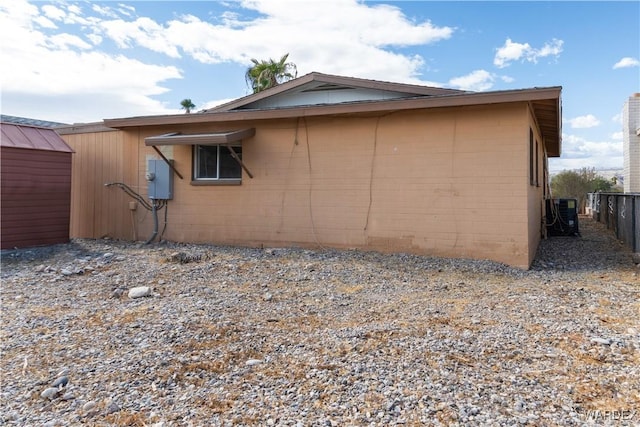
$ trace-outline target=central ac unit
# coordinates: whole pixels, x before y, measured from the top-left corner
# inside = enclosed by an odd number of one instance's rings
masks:
[[[577,199],[546,199],[546,225],[548,235],[555,236],[579,236],[578,206]]]

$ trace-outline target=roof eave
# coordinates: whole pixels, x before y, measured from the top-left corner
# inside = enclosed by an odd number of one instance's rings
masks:
[[[104,125],[112,128],[122,128],[142,126],[173,125],[179,125],[200,123],[279,119],[287,118],[364,113],[370,113],[403,110],[496,104],[500,103],[523,102],[550,99],[560,100],[561,87],[539,88],[489,92],[464,93],[436,96],[427,96],[388,100],[362,101],[349,103],[318,105],[311,105],[269,109],[239,110],[192,114],[145,116],[124,118],[104,119]]]

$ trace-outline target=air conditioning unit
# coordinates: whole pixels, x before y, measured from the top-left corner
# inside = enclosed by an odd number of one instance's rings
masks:
[[[577,199],[546,199],[546,220],[547,234],[551,236],[579,236],[578,206]]]

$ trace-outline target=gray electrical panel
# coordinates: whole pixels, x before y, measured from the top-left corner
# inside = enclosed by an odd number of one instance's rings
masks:
[[[148,197],[151,199],[160,199],[169,200],[173,198],[173,172],[167,163],[163,160],[148,159],[148,161],[146,178],[148,182]],[[169,161],[173,163],[173,159]]]

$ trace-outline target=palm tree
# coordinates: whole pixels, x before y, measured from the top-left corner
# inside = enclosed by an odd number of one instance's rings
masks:
[[[183,109],[184,109],[186,114],[189,114],[194,107],[195,109],[195,106],[192,101],[191,99],[183,99],[180,104],[182,108]]]
[[[246,71],[245,78],[248,85],[250,85],[254,93],[267,89],[294,78],[297,76],[297,68],[295,64],[290,62],[286,62],[289,54],[287,53],[277,62],[272,59],[259,61],[255,59],[251,59],[253,65]]]

